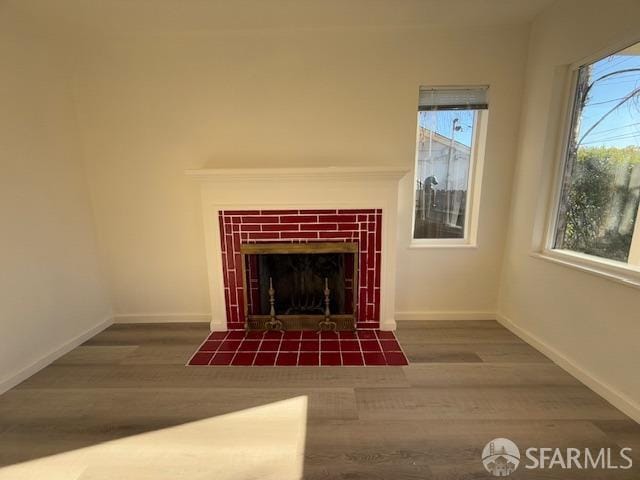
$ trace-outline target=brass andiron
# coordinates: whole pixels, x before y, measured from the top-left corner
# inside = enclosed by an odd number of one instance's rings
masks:
[[[268,289],[270,308],[270,319],[265,322],[265,326],[266,330],[277,330],[282,331],[284,330],[282,321],[278,320],[275,313],[275,289],[273,288],[272,277],[270,277],[269,280],[269,291]]]
[[[324,320],[320,321],[318,325],[320,331],[337,331],[337,323],[331,320],[330,307],[329,309],[330,299],[330,290],[328,287],[328,278],[325,277],[324,298],[325,307],[324,312]]]

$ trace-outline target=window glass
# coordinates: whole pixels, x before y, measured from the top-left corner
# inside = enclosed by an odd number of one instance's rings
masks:
[[[634,232],[640,196],[640,44],[581,67],[578,71],[572,118],[555,233],[553,244],[554,248],[574,251],[622,262],[633,260],[632,252],[640,246],[639,238],[634,243]]]
[[[416,155],[416,179],[414,223],[414,239],[462,239],[466,237],[469,211],[469,194],[474,153],[474,142],[480,116],[487,107],[486,100],[486,89],[469,90],[465,89],[423,89],[418,114],[418,125]]]

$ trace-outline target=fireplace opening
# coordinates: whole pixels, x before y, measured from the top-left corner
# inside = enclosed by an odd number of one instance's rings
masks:
[[[325,315],[324,295],[325,281],[330,291],[330,311],[334,314],[354,313],[345,308],[344,254],[338,253],[326,253],[322,254],[258,254],[259,288],[260,301],[258,314],[268,315],[270,310],[269,287],[271,278],[276,294],[275,310],[277,315]]]
[[[246,296],[245,307],[246,328],[261,330],[267,328],[266,324],[271,318],[271,307],[273,302],[273,312],[285,330],[316,330],[325,318],[327,302],[331,319],[339,330],[355,330],[355,323],[357,255],[357,243],[333,242],[317,242],[304,244],[262,243],[241,245],[244,274],[244,280]]]

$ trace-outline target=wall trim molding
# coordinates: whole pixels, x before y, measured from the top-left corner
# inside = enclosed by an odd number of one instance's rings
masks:
[[[548,357],[555,363],[584,384],[615,407],[630,417],[636,422],[640,423],[640,404],[634,401],[633,399],[619,391],[600,378],[590,373],[586,369],[554,347],[536,335],[525,329],[517,325],[510,319],[502,314],[498,313],[495,318],[499,323],[533,347]]]
[[[212,313],[136,313],[134,314],[118,314],[114,315],[114,323],[118,324],[139,323],[182,323],[205,322],[212,324],[212,330],[226,331],[226,320],[218,321],[212,321]],[[405,311],[403,312],[396,312],[393,319],[387,319],[381,323],[382,330],[395,330],[397,325],[395,321],[414,320],[496,320],[496,313],[483,311]]]
[[[346,181],[344,180],[352,180],[360,182],[364,179],[383,179],[400,180],[409,170],[392,166],[369,166],[363,167],[355,166],[328,166],[320,167],[250,168],[224,168],[194,169],[186,170],[185,174],[203,181],[219,181],[224,182],[230,179],[238,179],[242,180],[255,179],[268,183],[272,180],[310,178]]]
[[[480,311],[401,311],[395,313],[395,319],[404,321],[407,320],[427,320],[431,321],[444,320],[496,320],[496,312]]]
[[[144,323],[187,323],[202,322],[211,323],[211,313],[135,313],[133,314],[114,314],[114,323],[119,324]]]
[[[107,328],[113,324],[113,317],[109,315],[95,325],[69,340],[17,372],[6,377],[0,380],[0,395],[21,383],[56,360]]]

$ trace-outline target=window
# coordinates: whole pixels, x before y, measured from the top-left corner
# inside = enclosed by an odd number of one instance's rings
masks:
[[[484,141],[486,111],[488,107],[486,87],[466,88],[427,88],[420,88],[417,125],[415,184],[415,200],[413,230],[413,245],[454,244],[471,244],[475,242],[476,219],[479,194],[478,180],[481,176],[481,158],[479,144]]]
[[[574,252],[629,265],[640,266],[640,225],[638,209],[640,197],[640,43],[616,53],[579,67],[575,73],[574,93],[557,210],[549,244],[553,250]]]

